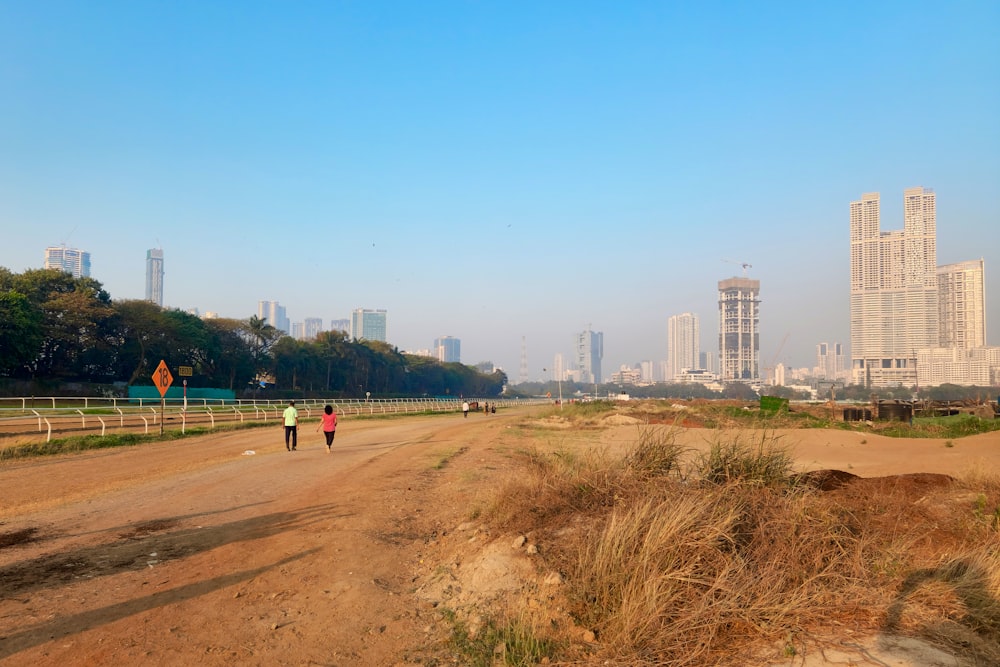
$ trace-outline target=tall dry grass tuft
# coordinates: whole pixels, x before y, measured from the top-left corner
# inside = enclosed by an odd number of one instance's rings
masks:
[[[600,648],[592,658],[616,663],[670,665],[742,664],[749,646],[775,645],[793,632],[828,633],[840,628],[921,634],[973,656],[981,664],[1000,664],[1000,529],[993,518],[1000,501],[1000,486],[995,478],[958,481],[933,475],[857,480],[831,492],[790,483],[791,459],[776,437],[762,431],[733,431],[721,435],[704,456],[677,448],[670,429],[646,429],[624,456],[616,460],[604,453],[526,452],[524,470],[502,488],[491,512],[502,529],[538,531],[547,565],[565,573],[571,609],[578,621],[596,632]]]
[[[715,433],[715,438],[710,444],[709,450],[699,455],[695,464],[698,475],[706,481],[719,484],[739,480],[745,483],[772,484],[786,484],[792,469],[793,458],[787,449],[779,444],[777,436],[766,430],[732,430]]]
[[[597,630],[601,643],[615,647],[627,656],[657,661],[666,657],[661,647],[670,647],[670,653],[698,661],[710,649],[717,624],[703,625],[707,609],[713,607],[728,588],[735,573],[724,554],[731,549],[730,532],[740,514],[731,504],[714,502],[700,494],[674,485],[669,490],[625,504],[613,510],[600,534],[581,546],[575,569],[571,574],[580,620]]]
[[[640,429],[637,441],[626,454],[623,460],[625,469],[642,480],[673,475],[682,475],[682,466],[685,449],[676,443],[676,433],[673,428],[652,428],[646,427]]]

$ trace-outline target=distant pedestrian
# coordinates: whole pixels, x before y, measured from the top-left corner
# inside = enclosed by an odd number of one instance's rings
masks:
[[[334,440],[337,422],[337,416],[330,404],[325,406],[323,415],[321,415],[321,423],[316,427],[318,432],[322,426],[328,449],[328,453],[330,453],[333,440]]]
[[[493,403],[490,408],[491,414],[495,414],[496,410],[496,406],[495,403]]]
[[[464,417],[467,418],[468,416],[469,411],[470,407],[468,402],[463,402],[462,407]]]
[[[297,449],[297,440],[298,412],[295,407],[295,402],[293,399],[283,413],[283,422],[284,426],[286,450],[292,451]],[[288,446],[291,439],[291,447]]]

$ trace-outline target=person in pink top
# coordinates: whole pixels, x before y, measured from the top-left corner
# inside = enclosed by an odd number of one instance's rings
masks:
[[[328,453],[330,453],[333,440],[334,440],[337,422],[337,416],[333,409],[329,404],[324,407],[324,412],[321,416],[321,423],[316,427],[318,432],[321,426],[326,439],[326,444],[328,449]]]

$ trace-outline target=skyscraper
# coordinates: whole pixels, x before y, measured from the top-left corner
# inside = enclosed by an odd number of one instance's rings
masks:
[[[447,363],[454,362],[459,363],[461,355],[461,346],[460,339],[450,336],[445,336],[435,339],[434,344],[435,356],[439,361]]]
[[[932,190],[919,187],[904,190],[904,230],[880,231],[879,193],[867,193],[850,205],[850,253],[851,378],[853,383],[877,387],[916,384],[916,350],[937,347],[939,339],[939,309],[936,261],[936,200]]]
[[[818,378],[830,380],[841,380],[844,373],[845,361],[843,347],[840,343],[831,344],[824,342],[817,344],[817,359],[815,371]]]
[[[287,334],[291,334],[289,318],[287,317],[285,308],[276,301],[259,301],[258,306],[258,318],[264,319],[269,324],[275,328]]]
[[[720,331],[719,336],[719,360],[720,378],[722,382],[738,382],[752,384],[760,382],[759,355],[759,298],[760,282],[754,279],[734,277],[718,282]]]
[[[672,382],[683,370],[699,368],[700,328],[698,316],[691,313],[685,313],[668,317],[668,373],[667,382]]]
[[[90,277],[91,265],[90,253],[85,251],[60,245],[46,248],[44,269],[57,269],[72,274],[74,278]]]
[[[937,267],[937,280],[939,295],[939,345],[943,348],[953,348],[970,349],[986,346],[985,305],[985,280],[984,259],[979,259],[941,266]]]
[[[383,309],[374,310],[358,308],[352,312],[350,336],[356,340],[387,341],[387,311]]]
[[[601,364],[603,357],[603,332],[592,332],[589,328],[575,336],[576,361],[580,374],[580,382],[598,384],[602,382]]]
[[[319,334],[323,331],[323,322],[322,318],[309,317],[304,319],[304,330],[303,335],[306,340],[315,340]]]
[[[162,249],[148,249],[146,257],[146,276],[145,299],[162,307],[163,305],[163,282],[164,270],[163,253]]]

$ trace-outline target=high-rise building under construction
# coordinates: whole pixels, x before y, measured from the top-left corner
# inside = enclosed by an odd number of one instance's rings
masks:
[[[718,282],[720,331],[719,336],[719,362],[720,378],[722,382],[754,384],[760,382],[759,352],[760,348],[759,333],[759,305],[760,281],[754,279],[735,277]]]

